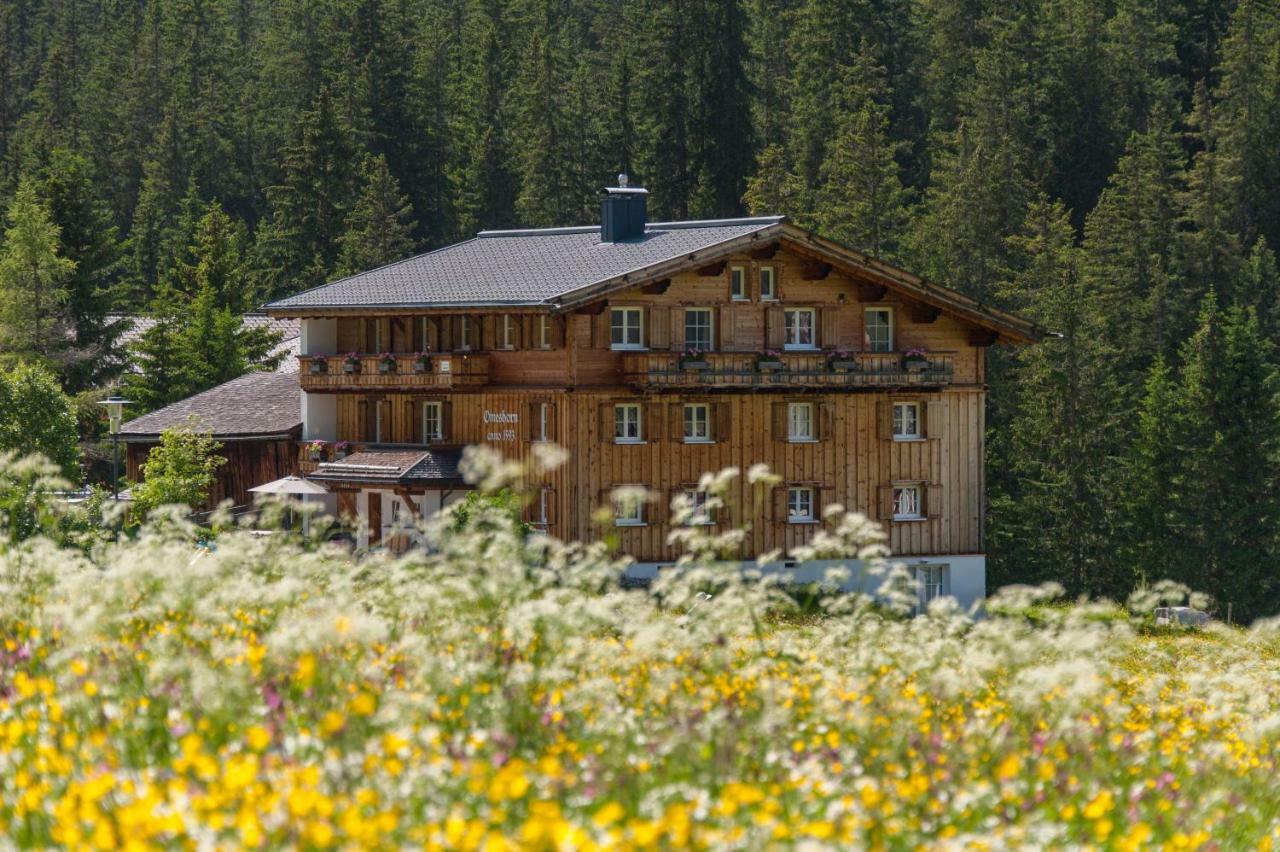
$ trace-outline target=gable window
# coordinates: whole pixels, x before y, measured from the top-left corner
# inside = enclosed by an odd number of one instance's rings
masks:
[[[804,350],[816,348],[815,339],[815,310],[811,308],[796,308],[784,310],[784,323],[785,329],[784,348],[790,350]]]
[[[895,441],[916,440],[921,439],[920,422],[920,404],[916,402],[898,402],[893,405],[892,437]]]
[[[550,336],[551,318],[547,316],[538,316],[537,332],[538,336],[537,341],[538,348],[543,349],[550,349]]]
[[[715,523],[708,505],[708,494],[704,491],[685,491],[685,496],[689,503],[692,511],[686,523],[691,526],[708,525]]]
[[[894,347],[893,332],[893,313],[891,308],[867,308],[865,313],[864,332],[864,348],[871,352],[892,352]]]
[[[788,403],[787,410],[788,442],[809,442],[815,440],[814,430],[813,403]]]
[[[516,330],[516,325],[515,318],[510,315],[502,315],[501,336],[501,342],[502,348],[510,350],[515,348]]]
[[[787,519],[788,523],[810,523],[815,521],[814,489],[809,487],[793,487],[788,489],[788,496]]]
[[[686,404],[683,410],[683,435],[685,443],[711,443],[710,422],[710,406],[706,404]]]
[[[641,526],[645,525],[643,501],[636,499],[614,500],[615,526]]]
[[[776,268],[769,266],[759,268],[759,280],[760,298],[769,300],[776,299]]]
[[[611,348],[615,350],[636,349],[643,349],[643,309],[637,307],[611,308]]]
[[[685,326],[685,348],[706,351],[712,350],[713,331],[712,322],[712,310],[704,308],[693,308],[684,310]]]
[[[922,518],[921,495],[920,485],[894,485],[892,493],[893,520],[917,520]]]
[[[746,271],[745,267],[739,266],[732,266],[730,269],[730,298],[735,301],[746,300],[747,296],[745,283]]]
[[[642,439],[641,426],[641,408],[639,404],[628,403],[615,405],[615,417],[614,438],[616,443],[640,443]]]
[[[422,420],[422,443],[430,443],[442,440],[443,436],[443,420],[442,411],[443,407],[441,402],[424,402]]]

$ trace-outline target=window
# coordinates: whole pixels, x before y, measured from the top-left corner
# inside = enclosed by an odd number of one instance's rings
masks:
[[[539,499],[536,525],[546,527],[549,523],[549,510],[550,490],[542,487],[539,491]]]
[[[917,485],[903,485],[899,486],[893,486],[892,496],[893,520],[913,520],[922,518],[921,507],[921,488]]]
[[[687,522],[688,525],[709,525],[715,523],[708,505],[708,494],[704,491],[686,491],[685,496],[691,507],[692,511]]]
[[[788,489],[788,502],[787,519],[788,523],[810,523],[815,520],[814,489],[806,487],[794,487]]]
[[[915,402],[900,402],[893,405],[892,437],[896,440],[916,440],[921,438],[920,425],[920,404]]]
[[[864,348],[871,352],[893,352],[893,345],[892,308],[868,308],[865,313],[864,334]]]
[[[422,429],[422,443],[430,443],[442,440],[443,436],[442,402],[423,402]]]
[[[533,435],[532,440],[535,442],[545,442],[549,440],[549,404],[544,402],[533,405],[535,418],[533,426]]]
[[[611,349],[643,349],[643,338],[642,334],[643,312],[641,308],[611,308]]]
[[[730,296],[732,300],[746,300],[747,298],[745,283],[745,277],[746,269],[741,266],[734,266],[730,268]]]
[[[708,443],[712,440],[710,430],[710,406],[706,404],[686,404],[683,410],[683,434],[685,443]]]
[[[759,271],[759,277],[760,299],[776,299],[776,271],[774,267],[761,267]]]
[[[615,424],[614,437],[616,443],[638,443],[642,441],[641,428],[641,409],[639,404],[617,404],[615,408]]]
[[[550,338],[551,318],[547,316],[539,316],[537,330],[537,346],[541,349],[551,349]]]
[[[644,505],[643,501],[636,499],[614,501],[615,526],[645,526],[644,513]]]
[[[471,317],[463,315],[459,319],[458,328],[459,332],[458,337],[458,344],[457,348],[460,350],[471,350]]]
[[[812,403],[789,403],[787,407],[788,441],[793,442],[806,442],[814,440],[813,407]]]
[[[785,329],[784,348],[790,350],[815,349],[815,310],[810,308],[788,309],[784,312]]]
[[[939,565],[922,565],[916,567],[916,579],[918,584],[919,602],[920,609],[925,609],[931,601],[947,594],[947,567]]]
[[[685,309],[685,348],[707,351],[712,350],[712,310],[703,308]]]
[[[503,315],[501,329],[501,348],[510,350],[515,348],[516,332],[516,323],[515,318],[510,315]]]

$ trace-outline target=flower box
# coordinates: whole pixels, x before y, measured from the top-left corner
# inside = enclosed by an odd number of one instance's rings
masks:
[[[431,360],[427,357],[418,357],[413,363],[413,369],[416,374],[425,374],[431,372]]]
[[[344,361],[343,368],[344,373],[349,374],[359,374],[361,370],[361,367],[359,359],[354,357],[349,357]]]
[[[930,361],[926,355],[916,352],[910,352],[904,355],[903,362],[904,368],[909,372],[917,373],[923,371],[929,367]]]
[[[784,365],[781,359],[775,358],[762,358],[757,360],[756,367],[759,372],[775,372],[783,369]]]
[[[396,362],[391,359],[381,359],[379,362],[378,369],[380,374],[389,374],[395,372]]]
[[[710,362],[700,359],[687,359],[680,362],[681,369],[691,372],[703,372],[711,370]]]
[[[858,364],[857,360],[849,358],[833,358],[828,361],[828,366],[832,371],[841,372],[850,372],[858,369]]]
[[[327,373],[327,360],[322,358],[314,357],[309,361],[309,373],[312,375],[319,375]]]

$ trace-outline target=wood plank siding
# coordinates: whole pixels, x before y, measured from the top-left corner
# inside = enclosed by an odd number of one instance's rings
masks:
[[[569,463],[547,480],[552,532],[567,539],[593,539],[601,534],[593,514],[616,485],[643,485],[660,496],[641,525],[610,528],[622,551],[641,561],[665,562],[679,555],[667,543],[669,499],[708,471],[765,463],[788,484],[812,488],[820,503],[839,503],[887,523],[893,553],[907,555],[982,553],[983,548],[985,347],[993,340],[967,321],[871,281],[784,248],[738,255],[559,314],[405,312],[403,316],[337,316],[334,349],[301,355],[300,381],[309,394],[336,394],[336,438],[354,443],[424,446],[423,403],[441,402],[444,445],[486,444],[512,458],[526,459],[540,440],[538,406],[548,405],[548,440],[569,450]],[[743,557],[808,541],[821,525],[787,523],[784,492],[754,493],[743,477],[720,524],[751,526]],[[697,369],[687,369],[680,358],[689,343],[685,311],[710,311],[710,351]],[[642,349],[613,349],[611,319],[614,308],[639,308],[643,330]],[[888,498],[895,483],[917,485],[924,506],[920,520],[893,521]],[[787,441],[785,407],[790,401],[812,405],[815,439],[804,444]],[[813,348],[791,352],[786,345],[786,310],[811,309]],[[920,438],[894,441],[889,422],[894,402],[918,403]],[[637,444],[613,441],[614,405],[640,404],[641,438]],[[708,405],[710,442],[686,443],[682,427],[685,404]],[[875,308],[892,313],[892,351],[875,351],[866,311]],[[779,351],[780,373],[761,369],[756,361],[768,350]],[[904,353],[922,349],[925,367],[909,367]],[[745,281],[744,299],[731,298],[731,275]],[[433,353],[429,369],[415,368],[415,352]],[[358,356],[360,372],[343,371],[348,351]],[[381,352],[394,353],[393,368],[379,369]],[[762,297],[761,281],[772,276],[773,298]]]

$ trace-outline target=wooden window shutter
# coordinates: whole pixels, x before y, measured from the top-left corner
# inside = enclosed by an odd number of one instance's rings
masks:
[[[440,410],[441,432],[441,440],[446,442],[454,440],[454,427],[452,413],[453,403],[447,399],[441,402]]]
[[[936,519],[941,517],[943,508],[942,485],[938,483],[932,483],[921,489],[926,493],[922,494],[925,504],[923,508],[925,516],[930,519]]]
[[[829,306],[817,309],[818,318],[819,346],[824,349],[835,349],[837,342],[837,321],[838,315],[836,306]]]
[[[878,487],[878,516],[881,521],[890,521],[893,516],[893,489],[892,485],[883,485]]]
[[[730,351],[733,347],[733,334],[734,312],[732,308],[723,305],[716,311],[715,326],[715,350],[720,351]]]
[[[827,484],[823,484],[815,487],[815,496],[814,515],[815,519],[822,519],[825,509],[836,502],[834,486]]]
[[[834,405],[830,402],[821,402],[815,405],[817,438],[821,440],[831,440],[834,435]]]
[[[786,442],[788,439],[788,403],[784,402],[774,402],[771,407],[772,411],[771,426],[773,436],[776,441]]]
[[[375,441],[376,429],[376,403],[367,399],[361,399],[358,404],[359,414],[361,425],[361,440],[367,443]]]
[[[521,349],[528,348],[525,341],[532,340],[532,337],[525,335],[525,318],[517,315],[511,317],[511,322],[513,326],[513,346],[517,349]]]
[[[411,341],[410,346],[412,352],[426,351],[425,318],[419,317],[415,317],[410,320],[412,326]]]
[[[593,337],[592,346],[598,349],[609,349],[611,344],[611,313],[607,307],[594,317],[590,317]]]
[[[497,322],[499,318],[494,315],[485,315],[477,326],[477,339],[474,348],[481,351],[496,348],[499,342],[497,334]]]
[[[600,439],[602,442],[611,443],[614,441],[615,423],[615,404],[611,402],[601,403],[599,410],[599,423]]]
[[[681,309],[669,311],[670,319],[670,344],[671,348],[678,351],[684,349],[685,345],[685,312]]]
[[[378,344],[379,352],[388,352],[393,351],[392,326],[390,317],[378,318]]]
[[[376,353],[376,318],[366,318],[361,322],[360,335],[360,352],[364,354]]]
[[[772,520],[785,523],[788,518],[788,511],[789,487],[786,485],[780,485],[773,488],[772,493]]]
[[[892,433],[893,425],[892,421],[893,413],[893,402],[886,400],[881,400],[876,403],[876,424],[877,438],[880,440],[892,440]]]
[[[784,347],[785,336],[784,332],[785,318],[783,310],[780,306],[771,306],[765,311],[766,327],[766,348],[780,350]]]
[[[526,343],[524,348],[533,349],[537,349],[540,344],[540,339],[538,333],[538,322],[540,317],[536,315],[527,315],[518,318],[521,339]]]
[[[549,343],[552,348],[560,349],[565,347],[566,332],[568,320],[568,316],[553,316],[549,318]]]
[[[423,430],[423,415],[424,401],[414,398],[409,401],[409,433],[408,443],[416,444],[420,444],[424,442]]]
[[[670,441],[679,442],[683,440],[684,434],[684,403],[671,403],[668,407],[669,412],[668,416]]]
[[[671,328],[670,309],[664,306],[654,306],[649,309],[648,323],[649,341],[648,345],[650,349],[659,350],[668,350],[671,344],[670,335]]]
[[[525,439],[531,442],[539,440],[540,409],[541,403],[537,402],[532,402],[527,405]]]
[[[356,521],[358,517],[357,505],[356,500],[357,496],[357,492],[348,490],[342,490],[337,492],[337,512],[339,520],[345,523],[350,523]]]
[[[944,400],[931,400],[925,405],[924,428],[926,438],[930,440],[942,439],[945,435],[947,423],[947,407]]]
[[[645,402],[642,407],[644,421],[642,438],[646,441],[652,443],[662,441],[662,406],[656,402]]]
[[[361,350],[360,335],[361,321],[355,318],[344,318],[337,319],[337,351],[344,354],[348,352],[358,352]]]
[[[727,442],[731,440],[730,406],[728,402],[715,402],[710,407],[710,414],[714,419],[713,430],[714,439],[719,442]]]

